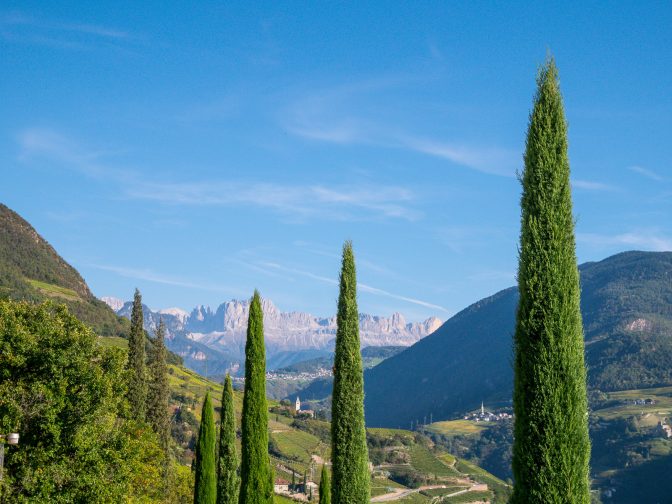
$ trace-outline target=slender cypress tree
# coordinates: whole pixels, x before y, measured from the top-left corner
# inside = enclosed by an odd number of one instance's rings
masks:
[[[147,411],[147,420],[159,437],[160,444],[166,454],[168,454],[170,435],[169,398],[170,391],[168,381],[167,352],[165,344],[165,325],[161,317],[154,342],[153,350],[150,354],[149,365],[149,370],[150,380],[148,392]]]
[[[515,336],[514,379],[514,408],[515,418],[513,456],[514,490],[511,502],[515,504],[544,503],[588,504],[590,500],[589,487],[589,442],[583,331],[580,307],[579,277],[576,259],[567,142],[567,129],[555,62],[550,58],[540,70],[537,81],[538,86],[528,126],[524,171],[522,175],[521,226],[518,279],[520,295]]]
[[[217,504],[238,504],[238,496],[239,478],[237,473],[238,467],[238,457],[236,451],[236,437],[235,418],[232,383],[231,378],[227,373],[225,380],[223,389],[220,428],[218,460],[217,483]]]
[[[250,304],[245,353],[245,385],[242,416],[241,482],[239,496],[239,504],[264,504],[273,502],[273,475],[268,454],[268,418],[265,383],[265,350],[262,307],[259,293],[256,290]]]
[[[340,276],[340,291],[338,303],[336,344],[335,349],[331,434],[332,440],[332,496],[335,504],[368,504],[370,497],[370,482],[363,403],[364,397],[362,364],[360,351],[359,330],[359,316],[356,297],[356,276],[354,255],[351,242],[345,242],[343,249],[342,268]]]
[[[325,463],[322,468],[319,489],[319,504],[331,504],[331,498],[330,487],[329,474]]]
[[[137,420],[144,421],[146,416],[147,382],[145,364],[145,338],[143,324],[142,300],[140,292],[137,288],[134,294],[134,298],[131,317],[131,327],[128,344],[129,345],[127,367],[130,372],[128,388],[128,395],[131,411],[131,417]]]
[[[213,408],[209,393],[207,391],[202,409],[201,421],[199,431],[196,448],[195,461],[195,473],[194,504],[216,504],[217,494],[217,483],[215,458],[215,445],[216,435]]]

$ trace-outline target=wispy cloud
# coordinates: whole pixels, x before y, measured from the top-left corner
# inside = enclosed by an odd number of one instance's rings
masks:
[[[422,215],[418,210],[413,209],[410,205],[415,198],[412,192],[402,187],[390,186],[340,186],[328,187],[320,185],[293,185],[253,182],[248,183],[238,182],[210,181],[212,182],[162,183],[146,182],[126,188],[126,195],[131,198],[154,201],[171,204],[221,206],[233,206],[246,205],[272,209],[286,216],[301,220],[312,219],[318,217],[334,220],[363,220],[381,218],[396,218],[411,221],[419,219]]]
[[[241,290],[225,286],[206,283],[198,283],[157,272],[144,268],[140,269],[114,265],[91,264],[90,267],[101,270],[111,272],[123,277],[138,280],[190,289],[210,291],[224,293],[231,295],[242,295]]]
[[[53,129],[41,128],[30,128],[20,132],[17,137],[19,148],[19,161],[26,162],[45,159],[56,162],[64,168],[78,172],[90,177],[121,180],[125,180],[135,175],[131,170],[114,168],[103,163],[104,159],[115,153],[111,151],[94,150],[83,146],[69,137]]]
[[[272,271],[281,272],[304,277],[334,286],[338,285],[337,279],[315,274],[309,271],[282,265],[275,262],[267,261],[259,261],[252,263],[258,267],[270,269]],[[372,294],[402,301],[412,304],[440,311],[446,313],[452,312],[441,306],[418,299],[393,293],[389,291],[358,282],[357,286],[360,291]]]
[[[572,179],[571,184],[573,188],[590,191],[612,192],[618,190],[615,186],[608,184],[600,182],[584,180]]]
[[[655,231],[647,231],[643,230],[639,231],[612,235],[599,234],[595,233],[577,233],[577,241],[592,246],[620,246],[635,247],[648,250],[657,251],[672,251],[672,239]]]
[[[339,254],[334,252],[334,249],[323,245],[302,240],[294,240],[293,245],[313,254],[330,258],[340,260]],[[376,262],[369,260],[358,255],[357,258],[357,267],[362,267],[373,272],[384,275],[394,275],[394,273],[388,268]]]
[[[319,218],[340,221],[357,221],[387,219],[397,219],[415,221],[423,217],[422,212],[413,207],[417,196],[405,187],[370,183],[354,185],[296,185],[267,182],[226,180],[168,182],[155,182],[162,177],[156,176],[151,180],[145,178],[138,171],[120,167],[105,161],[111,156],[118,155],[119,151],[105,151],[89,149],[58,132],[50,129],[33,128],[22,131],[17,137],[19,146],[19,160],[28,163],[32,161],[46,159],[63,167],[93,178],[114,182],[120,185],[120,193],[127,198],[173,205],[206,206],[249,206],[269,209],[292,221],[305,221]]]
[[[657,181],[662,181],[665,179],[657,173],[649,169],[639,166],[629,166],[628,170],[632,171],[652,180]]]
[[[426,154],[445,159],[457,164],[485,173],[509,177],[514,177],[516,168],[520,159],[520,154],[514,151],[498,148],[480,146],[482,147],[419,138],[405,137],[400,137],[399,140],[403,146],[420,153]]]
[[[413,304],[441,311],[445,313],[451,313],[449,310],[439,305],[434,304],[414,298],[400,295],[381,289],[370,286],[362,283],[358,283],[358,288],[362,291],[403,301]]]
[[[361,96],[380,91],[395,85],[394,81],[380,79],[353,85],[338,87],[310,95],[294,102],[287,110],[282,120],[284,128],[289,132],[297,136],[312,140],[347,145],[371,145],[384,148],[402,149],[447,160],[454,164],[484,173],[514,178],[516,170],[521,163],[521,155],[518,151],[485,145],[479,145],[461,141],[451,141],[425,137],[389,127],[384,121],[367,118],[363,112],[352,112],[360,110],[357,104]]]
[[[8,12],[0,15],[0,37],[7,41],[45,45],[67,49],[88,49],[92,43],[115,43],[128,40],[132,37],[127,31],[103,25],[46,19],[33,16],[20,12]]]

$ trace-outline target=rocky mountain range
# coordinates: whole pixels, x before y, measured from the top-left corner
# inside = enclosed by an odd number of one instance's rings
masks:
[[[206,359],[209,366],[208,373],[239,372],[243,360],[249,307],[249,301],[232,300],[221,304],[215,310],[205,306],[197,306],[190,312],[177,308],[154,310],[144,307],[145,330],[154,335],[160,318],[166,323],[168,347],[186,360],[185,364],[203,373]],[[263,299],[262,304],[266,342],[268,370],[275,369],[308,359],[327,355],[333,352],[336,329],[336,317],[323,318],[300,312],[282,312],[268,299]],[[360,335],[362,347],[373,346],[410,346],[439,328],[443,322],[434,316],[422,322],[407,322],[401,314],[395,313],[388,317],[360,314]],[[120,316],[130,318],[132,303],[105,296],[104,301]]]

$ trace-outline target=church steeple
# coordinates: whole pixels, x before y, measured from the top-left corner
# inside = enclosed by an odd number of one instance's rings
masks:
[[[481,410],[481,415],[485,415],[484,404],[482,401]],[[298,402],[298,397],[297,400]]]
[[[295,410],[297,413],[301,411],[301,404],[299,396],[297,396],[295,406]]]

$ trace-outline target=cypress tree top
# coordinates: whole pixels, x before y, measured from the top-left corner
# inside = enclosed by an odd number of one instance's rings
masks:
[[[331,498],[330,487],[329,474],[325,464],[322,468],[319,489],[319,504],[331,504]]]
[[[209,392],[207,392],[205,398],[202,410],[202,417],[197,441],[195,463],[195,473],[194,504],[216,504],[216,492],[217,486],[215,464],[215,439],[216,435],[215,431],[214,414]]]
[[[273,502],[273,478],[268,451],[268,419],[265,382],[265,355],[263,317],[260,294],[255,290],[250,306],[247,333],[245,371],[245,387],[243,403],[242,422],[241,480],[239,498],[239,504],[264,504]]]
[[[343,254],[337,317],[337,330],[334,363],[334,377],[332,401],[332,421],[331,425],[332,441],[332,497],[335,504],[368,504],[370,497],[368,461],[364,415],[364,400],[363,375],[359,336],[359,316],[356,297],[356,276],[354,255],[351,242],[345,242],[343,249]]]
[[[219,444],[217,481],[218,487],[217,504],[237,504],[238,500],[238,490],[239,480],[237,472],[238,468],[238,459],[236,451],[236,438],[235,417],[232,382],[229,374],[227,373],[223,389],[221,415]]]
[[[518,278],[520,295],[515,336],[514,383],[514,407],[515,419],[513,452],[514,492],[511,503],[559,503],[586,504],[590,503],[589,486],[589,469],[590,445],[588,434],[583,332],[580,308],[579,275],[576,261],[569,164],[567,153],[567,129],[559,86],[557,69],[552,59],[539,70],[538,87],[529,121],[525,157],[525,168],[522,176],[521,229]]]

